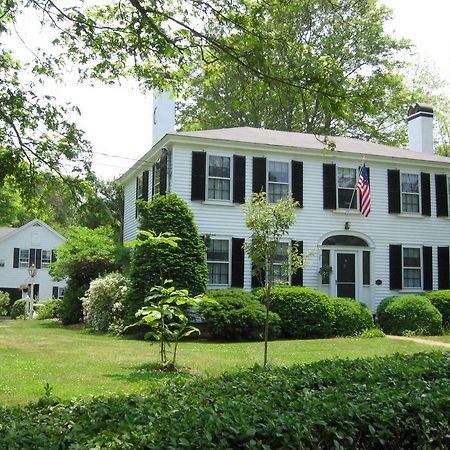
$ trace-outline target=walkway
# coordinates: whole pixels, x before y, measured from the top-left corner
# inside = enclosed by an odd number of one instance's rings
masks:
[[[444,347],[450,349],[450,343],[438,341],[433,340],[423,339],[419,337],[396,336],[394,336],[396,335],[386,335],[387,338],[401,340],[413,341],[419,344],[422,344],[434,346],[439,346]]]

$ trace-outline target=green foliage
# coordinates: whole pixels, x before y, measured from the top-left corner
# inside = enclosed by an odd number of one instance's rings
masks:
[[[156,195],[150,203],[141,202],[139,206],[140,214],[140,225],[143,230],[151,232],[154,237],[172,238],[169,236],[177,236],[176,246],[161,242],[148,241],[133,250],[130,274],[130,287],[125,303],[128,324],[134,321],[135,312],[143,305],[144,298],[149,294],[151,288],[162,284],[165,279],[172,279],[174,287],[178,289],[186,289],[193,295],[201,294],[206,291],[207,277],[207,271],[205,251],[205,245],[199,233],[192,214],[184,201],[175,194],[169,193],[163,196]]]
[[[385,334],[381,329],[377,328],[371,328],[373,329],[368,329],[364,330],[356,335],[357,337],[364,338],[376,338],[385,337]]]
[[[7,315],[10,304],[10,298],[9,293],[2,291],[0,291],[0,315]]]
[[[351,336],[360,333],[365,330],[374,328],[374,323],[372,314],[367,305],[357,302],[353,299],[347,298],[330,298],[334,311],[335,319],[333,331],[333,336]]]
[[[198,379],[189,381],[178,379],[145,394],[100,396],[57,402],[50,392],[40,402],[26,406],[0,410],[0,448],[97,448],[128,449],[140,448],[163,449],[248,449],[252,448],[283,449],[443,449],[448,448],[450,430],[448,416],[450,394],[448,353],[434,352],[406,356],[398,355],[367,360],[330,360],[304,365],[266,370],[258,368],[215,378]]]
[[[282,334],[287,337],[299,339],[312,338],[325,338],[333,335],[333,329],[335,322],[335,314],[333,304],[329,297],[313,289],[302,287],[278,287],[272,289],[271,295],[272,299],[272,310],[280,315],[282,322]]]
[[[450,290],[439,290],[437,291],[432,291],[427,293],[426,296],[431,302],[436,309],[442,314],[443,326],[446,329],[450,329]]]
[[[10,314],[12,319],[24,318],[26,314],[26,300],[20,299],[15,301],[11,309],[11,310]]]
[[[237,289],[224,289],[222,290],[211,290],[206,294],[217,302],[212,304],[207,304],[201,307],[199,312],[204,318],[209,331],[212,337],[219,339],[230,340],[262,340],[265,320],[265,309],[254,294]],[[269,312],[269,336],[271,339],[276,338],[280,335],[281,329],[281,321],[277,313]]]
[[[69,279],[66,286],[60,310],[60,317],[63,324],[66,325],[79,323],[82,319],[83,315],[82,306],[82,298],[89,287],[89,283],[80,284],[75,280]]]
[[[429,299],[424,296],[416,295],[403,295],[405,296],[389,297],[381,302],[377,310],[378,321],[383,331],[389,334],[402,335],[406,332],[427,335],[438,335],[442,334],[442,315],[432,304]]]
[[[91,326],[94,331],[99,332],[108,332],[111,326],[116,332],[123,324],[123,302],[127,289],[126,284],[126,280],[120,273],[111,273],[95,279],[90,282],[89,288],[82,299],[83,313],[84,322]]]
[[[59,299],[50,299],[48,300],[42,303],[42,304],[39,308],[37,317],[39,320],[59,318],[60,316],[60,311],[62,307],[63,301]]]

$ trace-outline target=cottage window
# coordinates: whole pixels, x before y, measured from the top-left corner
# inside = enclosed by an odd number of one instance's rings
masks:
[[[228,286],[230,277],[229,273],[230,271],[230,241],[226,239],[211,239],[208,246],[207,251],[208,281],[209,286]]]
[[[274,203],[280,200],[288,198],[289,186],[289,163],[285,162],[268,161],[268,199],[269,203]]]
[[[337,167],[337,188],[338,208],[350,209],[357,209],[357,199],[358,197],[356,193],[356,178],[357,174],[355,168],[351,168]]]
[[[402,212],[407,213],[420,213],[420,197],[419,178],[419,174],[403,173],[401,175],[401,186]]]
[[[160,194],[161,188],[161,162],[156,162],[153,169],[153,177],[152,184],[153,182],[153,187],[152,191],[153,195],[157,195]]]
[[[403,247],[403,288],[421,288],[422,284],[421,254],[420,247]]]
[[[288,243],[279,243],[275,255],[273,264],[274,280],[273,278],[274,284],[283,285],[289,284],[289,274],[287,269],[288,257],[288,253],[289,247]]]
[[[231,201],[231,158],[226,156],[209,155],[208,162],[208,200],[220,200]]]
[[[29,249],[20,249],[19,256],[19,267],[23,268],[23,267],[27,268],[29,267],[30,259],[30,253]]]
[[[50,250],[42,250],[41,257],[41,267],[44,268],[48,268],[50,264],[52,261],[52,251]]]

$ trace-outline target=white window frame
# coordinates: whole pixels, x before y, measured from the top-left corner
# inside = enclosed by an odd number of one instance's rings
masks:
[[[66,287],[58,287],[58,295],[57,299],[63,299],[65,288]]]
[[[269,197],[269,188],[270,184],[275,185],[287,185],[288,189],[287,192],[288,197],[291,191],[292,193],[292,187],[291,189],[292,184],[291,175],[292,171],[291,166],[291,161],[285,161],[277,159],[267,159],[266,166],[266,176],[267,194],[267,200],[270,204]],[[278,163],[287,164],[288,168],[288,181],[286,182],[277,182],[269,181],[269,174],[270,168],[269,170],[270,163]]]
[[[206,174],[205,193],[205,197],[206,201],[210,202],[227,203],[232,203],[233,199],[233,155],[228,154],[214,153],[207,153],[206,164]],[[209,197],[209,179],[225,180],[229,180],[230,186],[229,192],[230,192],[230,199],[217,199]],[[230,162],[230,174],[229,178],[227,177],[219,177],[210,175],[209,170],[210,172],[210,157],[217,157],[228,158]]]
[[[136,195],[136,199],[138,200],[142,200],[144,197],[144,176],[143,172],[137,176],[137,184],[136,188],[137,190]]]
[[[280,280],[276,280],[274,275],[273,285],[277,286],[290,286],[291,284],[291,275],[290,270],[287,275],[287,279]],[[279,244],[284,246],[285,244],[287,247],[287,252],[289,252],[291,248],[291,243],[287,241],[280,241]],[[273,266],[278,266],[282,267],[285,263],[286,262],[275,262],[274,261]],[[290,262],[290,257],[287,253],[286,258],[288,265]]]
[[[24,249],[20,248],[19,251],[19,268],[28,268],[30,264],[30,249]],[[26,251],[28,255],[26,261],[24,260],[26,259],[22,258],[22,251]]]
[[[152,189],[152,198],[156,195],[160,195],[161,179],[161,159],[155,161],[152,167],[151,173],[152,173],[151,187]],[[158,180],[157,184],[154,180]]]
[[[341,165],[343,166],[336,166],[336,208],[340,210],[359,211],[359,202],[360,202],[358,190],[356,186],[358,180],[359,174],[359,170],[357,167],[347,166]],[[353,188],[341,187],[339,185],[339,169],[349,169],[355,171],[355,185],[353,189],[354,193],[354,197],[356,200],[356,204],[355,208],[347,207],[339,207],[339,190],[342,189],[346,190],[350,190]]]
[[[209,263],[214,264],[219,264],[228,265],[228,283],[224,284],[210,284],[208,278],[208,287],[215,288],[226,288],[231,286],[231,265],[232,253],[231,243],[232,241],[230,237],[218,236],[214,236],[209,238],[211,242],[216,240],[219,241],[228,241],[228,261],[218,260],[208,260],[208,252],[206,252],[206,257],[207,267]]]
[[[52,261],[52,250],[41,249],[41,268],[49,268],[50,265]],[[46,260],[44,263],[44,252],[50,253],[49,254],[48,263]]]
[[[423,250],[421,246],[415,245],[402,245],[402,290],[408,291],[412,291],[423,290]],[[420,267],[413,267],[404,265],[404,249],[419,249]],[[414,269],[420,271],[420,286],[410,287],[405,287],[405,269]]]
[[[421,177],[420,173],[412,171],[401,171],[400,174],[400,199],[401,213],[404,214],[421,215],[421,200],[422,196],[421,189]],[[402,189],[402,176],[405,175],[416,175],[418,178],[418,193],[406,192],[405,193]],[[417,195],[418,197],[418,211],[404,211],[403,200],[403,194],[413,195]]]

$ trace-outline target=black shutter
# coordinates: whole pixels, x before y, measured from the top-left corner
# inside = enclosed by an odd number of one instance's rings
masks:
[[[52,297],[56,299],[58,299],[58,297],[59,291],[57,286],[53,286],[52,291]]]
[[[245,156],[235,155],[233,157],[233,202],[243,204],[245,201],[245,175],[246,171],[245,168],[246,160]]]
[[[52,263],[56,262],[57,258],[55,250],[52,250],[52,254],[51,261]]]
[[[13,259],[13,268],[18,268],[19,266],[19,257],[20,249],[18,248],[14,248]]]
[[[299,207],[303,207],[303,162],[297,161],[292,161],[292,166],[291,168],[292,172],[291,176],[292,182],[292,193],[293,199],[299,203]]]
[[[422,214],[424,216],[431,216],[431,205],[430,182],[430,173],[421,173],[421,192]]]
[[[447,176],[443,175],[435,174],[436,198],[436,213],[437,217],[448,217],[448,199],[447,180]]]
[[[149,199],[148,193],[149,189],[149,171],[147,170],[143,172],[143,200],[148,201]]]
[[[244,284],[244,251],[243,247],[244,243],[244,239],[238,238],[232,238],[232,264],[231,283],[231,287],[243,288]]]
[[[388,209],[389,213],[400,213],[401,209],[400,208],[400,201],[401,197],[400,190],[400,171],[398,170],[388,169],[387,173],[388,179]]]
[[[449,262],[449,247],[438,247],[438,290],[445,289],[450,289],[450,281],[449,277],[450,273]]]
[[[40,269],[41,267],[41,260],[42,250],[40,249],[36,249],[36,253],[35,264],[37,269]]]
[[[391,290],[398,290],[402,288],[402,250],[401,245],[389,245],[389,264],[390,282],[390,286],[389,284]]]
[[[291,277],[291,285],[294,286],[303,286],[303,268],[299,268]],[[291,243],[292,246],[296,245],[298,249],[299,254],[303,254],[303,241],[298,241],[292,240]]]
[[[36,258],[36,249],[32,248],[30,249],[29,250],[29,265],[31,268],[31,265],[35,264]]]
[[[253,184],[252,188],[253,193],[267,192],[266,183],[266,158],[262,157],[253,157]]]
[[[167,182],[168,156],[166,152],[161,158],[160,161],[160,193],[161,195],[165,195],[167,190]]]
[[[323,209],[336,209],[336,164],[323,164]]]
[[[206,166],[206,152],[192,152],[191,194],[191,200],[205,200]]]
[[[432,247],[424,246],[422,250],[423,250],[423,276],[424,290],[433,290],[433,279],[432,256]]]
[[[251,287],[254,288],[264,287],[265,277],[265,270],[261,271],[260,277],[257,276],[253,274],[253,266],[252,268],[252,272]]]

